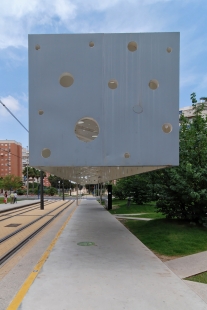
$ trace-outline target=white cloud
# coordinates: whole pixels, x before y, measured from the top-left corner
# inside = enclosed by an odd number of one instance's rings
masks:
[[[2,98],[1,97],[1,101],[14,115],[21,110],[21,106],[18,100],[13,97],[9,95],[9,96]],[[0,104],[0,116],[6,118],[4,117],[8,117],[10,115],[6,108],[1,105],[3,104]]]
[[[153,12],[152,7],[156,10],[156,4],[160,2],[166,3],[173,0],[112,0],[89,0],[85,1],[81,0],[46,0],[42,1],[38,0],[14,0],[10,1],[6,0],[1,0],[0,21],[0,50],[11,46],[16,47],[27,47],[27,37],[28,33],[48,33],[48,29],[52,29],[52,32],[56,27],[56,33],[60,29],[62,30],[65,26],[65,30],[80,32],[98,32],[102,29],[103,33],[105,28],[109,29],[111,25],[110,21],[106,15],[106,19],[100,21],[93,16],[96,12],[100,12],[110,16],[112,18],[112,30],[120,32],[130,29],[130,20],[132,15],[133,17],[132,24],[136,20],[135,16],[137,13],[138,24],[143,20],[145,25],[147,20],[147,25],[152,25],[153,17]],[[122,30],[118,31],[120,23],[119,19],[123,20],[127,13],[127,21],[123,22]],[[164,18],[161,20],[157,20],[157,25],[163,22]],[[96,19],[95,25],[91,21]],[[151,27],[142,27],[143,30]],[[147,10],[148,12],[148,19],[147,16]]]

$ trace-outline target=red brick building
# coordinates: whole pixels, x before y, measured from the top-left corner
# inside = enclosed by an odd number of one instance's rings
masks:
[[[3,177],[9,174],[12,174],[16,176],[22,177],[22,147],[21,143],[19,143],[13,140],[0,140],[0,177]]]
[[[48,179],[50,175],[50,173],[46,172],[46,177],[44,177],[43,181],[43,185],[47,187],[50,187],[51,185]]]

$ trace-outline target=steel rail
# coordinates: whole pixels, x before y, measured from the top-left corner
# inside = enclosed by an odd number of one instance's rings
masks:
[[[0,244],[12,237],[12,236],[17,234],[18,233],[22,231],[33,224],[37,222],[51,213],[60,208],[64,205],[68,203],[69,202],[66,202],[62,204],[56,208],[45,214],[36,219],[29,223],[23,226],[15,231],[0,239]]]
[[[36,207],[32,206],[34,207],[25,207],[28,209],[22,212],[17,213],[15,212],[21,211],[21,209],[24,207],[20,208],[22,207],[19,208],[20,210],[17,210],[13,212],[16,213],[16,214],[6,217],[5,218],[2,214],[0,217],[4,217],[3,219],[0,219],[0,223],[1,222],[13,217],[18,216],[25,213],[32,211],[36,209],[39,209],[39,206],[34,206]],[[49,202],[44,205],[48,205],[53,203],[55,202]]]
[[[69,203],[67,202],[60,206],[64,206],[62,205],[66,204],[68,205],[59,212],[51,218],[45,223],[31,234],[28,236],[22,241],[17,245],[5,254],[0,258],[0,265],[1,265],[7,260],[29,241],[35,236],[43,229],[49,224],[59,215],[66,209],[75,201],[73,199],[73,201]],[[57,211],[57,208],[56,209]]]

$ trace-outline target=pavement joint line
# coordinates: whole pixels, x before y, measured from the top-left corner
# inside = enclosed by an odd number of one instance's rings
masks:
[[[17,310],[20,305],[22,301],[35,279],[38,275],[43,266],[49,255],[59,238],[66,226],[76,210],[78,206],[77,205],[60,229],[53,240],[47,248],[42,256],[39,261],[33,269],[33,270],[27,278],[21,287],[12,301],[8,307],[7,310]]]

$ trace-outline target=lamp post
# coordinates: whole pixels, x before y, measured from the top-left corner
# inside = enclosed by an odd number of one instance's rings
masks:
[[[60,181],[58,181],[59,186],[58,195],[60,195]]]
[[[70,197],[71,195],[71,179],[70,181]]]
[[[64,189],[64,180],[63,178],[62,186],[62,190],[63,202],[65,200]]]
[[[28,188],[29,190],[28,176],[28,157],[27,155],[27,199],[28,197],[28,190],[29,192]],[[28,151],[28,147],[27,145],[27,150],[26,154],[28,155]]]

